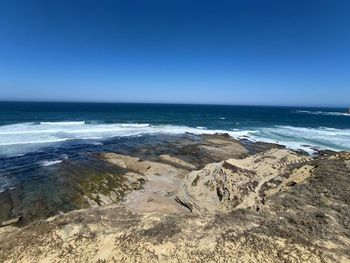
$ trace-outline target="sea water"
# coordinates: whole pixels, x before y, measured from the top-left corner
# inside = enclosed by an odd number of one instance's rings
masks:
[[[15,102],[0,102],[0,192],[11,185],[9,179],[20,176],[24,178],[38,167],[45,167],[58,165],[64,160],[71,158],[76,154],[85,151],[96,152],[106,150],[106,145],[115,140],[131,142],[141,137],[150,136],[166,135],[227,133],[234,138],[283,144],[290,149],[300,149],[312,153],[318,149],[328,149],[336,151],[350,150],[350,115],[346,114],[346,108],[321,108],[287,107],[200,105],[159,104],[73,103]]]

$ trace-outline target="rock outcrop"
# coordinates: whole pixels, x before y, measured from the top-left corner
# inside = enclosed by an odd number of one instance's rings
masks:
[[[166,163],[142,160],[138,158],[114,153],[106,153],[101,155],[104,160],[116,166],[130,171],[134,174],[141,176],[145,182],[141,190],[130,192],[125,198],[125,204],[135,212],[140,213],[150,212],[169,213],[182,213],[187,211],[175,201],[174,197],[178,189],[179,184],[184,176],[189,171],[184,169],[193,168],[186,162],[174,157],[170,157],[169,155],[160,155],[160,160],[166,161]]]
[[[285,149],[273,149],[261,154],[257,154],[243,159],[231,159],[217,163],[209,164],[199,171],[194,171],[188,174],[184,179],[177,194],[176,199],[195,213],[205,213],[228,212],[233,209],[244,208],[250,208],[259,209],[264,200],[265,196],[279,190],[290,183],[299,183],[311,175],[312,166],[308,165],[301,167],[300,166],[311,160],[310,158]]]
[[[106,146],[106,153],[80,152],[74,157],[66,159],[62,162],[51,166],[37,167],[38,171],[30,175],[31,180],[20,182],[16,187],[12,187],[0,193],[0,225],[12,222],[17,218],[22,218],[11,225],[25,225],[38,219],[78,209],[82,209],[90,207],[107,205],[127,199],[135,198],[132,206],[138,209],[143,208],[147,211],[158,211],[163,210],[169,212],[178,211],[177,206],[181,211],[186,210],[173,200],[183,176],[191,171],[203,168],[206,164],[232,158],[241,158],[247,155],[247,149],[238,141],[225,134],[203,135],[183,134],[185,135],[160,135],[154,136],[148,135],[138,139],[132,139],[124,138]],[[135,191],[131,197],[126,197],[129,193]]]
[[[201,145],[199,145],[199,149],[198,150],[207,154],[214,160],[222,160],[230,158],[239,158],[246,157],[248,154],[248,150],[244,147],[238,142],[231,139],[230,137],[226,138],[221,135],[216,135],[216,137],[214,136],[207,136],[206,142]]]
[[[175,175],[178,174],[178,169],[170,165],[158,162],[144,161],[138,158],[114,153],[106,153],[102,154],[102,158],[107,161],[121,168],[127,169],[145,176],[152,175],[171,174]]]
[[[109,163],[114,165],[120,169],[124,169],[140,176],[146,182],[141,189],[132,192],[126,195],[125,200],[125,204],[135,212],[140,213],[154,212],[171,214],[178,213],[188,213],[188,210],[175,201],[175,196],[185,175],[199,167],[203,167],[206,163],[229,158],[241,158],[247,155],[248,151],[237,141],[231,139],[231,137],[224,135],[207,135],[200,141],[181,142],[167,149],[169,153],[164,154],[158,148],[148,149],[148,156],[142,155],[145,158],[134,157],[126,155],[113,153],[104,153],[100,154],[101,159]],[[149,150],[154,150],[158,154],[153,154]]]
[[[344,153],[312,159],[286,150],[274,150],[239,160],[230,160],[210,165],[200,171],[191,173],[184,183],[188,190],[200,186],[201,190],[195,189],[193,199],[197,212],[212,211],[214,205],[207,205],[206,201],[213,199],[220,213],[184,213],[170,214],[154,212],[150,213],[136,213],[126,204],[122,202],[111,205],[70,212],[44,220],[37,221],[22,228],[7,226],[0,228],[0,262],[151,262],[289,262],[350,262],[350,154]],[[208,182],[207,178],[211,178],[211,182],[221,190],[219,196],[216,190],[206,189],[204,182]],[[164,174],[156,175],[148,174],[147,177],[162,178]],[[125,161],[126,167],[137,166],[133,159],[130,165]],[[139,173],[129,171],[131,177],[135,176]],[[193,174],[200,175],[195,183]],[[263,204],[262,209],[248,209],[252,207],[257,208]],[[208,198],[201,197],[200,192],[204,193]],[[237,179],[243,180],[241,185]],[[249,188],[253,181],[257,182]],[[124,163],[118,161],[119,166]]]

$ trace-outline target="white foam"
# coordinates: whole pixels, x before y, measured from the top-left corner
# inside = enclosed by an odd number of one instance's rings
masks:
[[[63,161],[61,160],[53,160],[49,161],[48,160],[40,162],[40,165],[46,167],[44,166],[49,166],[60,163]]]
[[[339,129],[323,127],[317,128],[311,128],[287,126],[276,126],[272,128],[262,128],[255,132],[248,135],[255,140],[281,144],[286,146],[292,149],[300,149],[304,150],[308,152],[312,152],[316,149],[328,149],[336,151],[350,151],[350,129]]]
[[[4,192],[5,191],[12,185],[12,181],[11,178],[10,178],[6,176],[0,176],[0,193]]]
[[[132,124],[128,123],[122,124],[124,123],[120,124],[118,124],[122,127],[127,127],[129,128],[133,127],[137,128],[142,127],[150,127],[153,125],[147,124],[141,124],[135,123],[133,124],[131,123]]]
[[[61,154],[60,156],[64,159],[68,159],[68,155],[66,154]]]
[[[103,143],[99,142],[93,142],[90,144],[95,145],[103,145]]]
[[[231,136],[238,139],[243,138],[247,138],[252,140],[270,142],[282,144],[293,149],[302,149],[310,152],[313,148],[337,150],[350,150],[350,129],[338,129],[323,127],[317,128],[313,128],[286,126],[277,126],[269,128],[262,127],[251,130],[244,130],[234,129],[230,130],[210,129],[206,129],[202,127],[193,128],[185,126],[165,125],[136,124],[132,123],[108,124],[80,122],[47,122],[38,124],[30,123],[22,123],[10,125],[0,126],[0,155],[11,156],[28,153],[39,149],[48,145],[77,140],[89,140],[98,145],[101,141],[111,137],[140,136],[146,134],[182,134],[186,133],[199,134],[204,134],[227,133]]]
[[[136,136],[147,134],[182,134],[186,133],[201,134],[228,133],[234,137],[245,135],[250,131],[236,131],[214,130],[205,129],[205,127],[191,128],[186,126],[160,125],[155,126],[148,124],[129,123],[109,124],[78,122],[43,122],[38,124],[32,123],[22,123],[10,125],[0,126],[0,155],[10,156],[35,151],[50,144],[54,144],[70,140],[94,140],[94,144],[99,142],[95,140],[102,140],[113,137]]]
[[[65,121],[67,122],[61,121],[63,122],[41,122],[38,124],[47,125],[69,125],[67,126],[72,125],[86,124],[85,123],[84,121]]]
[[[320,111],[316,111],[300,110],[295,110],[297,111],[293,111],[297,113],[302,113],[316,115],[322,115],[339,116],[350,116],[350,114],[349,113],[341,112],[334,112]]]
[[[4,142],[0,143],[0,146],[9,146],[13,145],[30,144],[39,144],[52,143],[66,141],[70,139],[68,138],[63,138],[61,139],[43,140],[24,141],[8,142]],[[20,156],[24,154],[20,154],[16,156]]]

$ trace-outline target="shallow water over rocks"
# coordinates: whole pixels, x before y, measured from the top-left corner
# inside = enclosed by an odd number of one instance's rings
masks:
[[[104,160],[100,154],[111,152],[169,165],[180,171],[183,175],[195,169],[200,169],[208,163],[230,158],[239,158],[248,154],[247,150],[237,141],[226,135],[201,135],[186,134],[182,135],[150,135],[118,138],[107,141],[100,145],[77,144],[73,145],[63,145],[59,148],[48,148],[38,153],[34,153],[16,157],[2,158],[0,164],[0,177],[2,181],[2,191],[0,195],[0,222],[20,217],[19,224],[24,224],[39,218],[43,218],[73,210],[112,203],[120,200],[131,190],[140,189],[147,180],[142,172],[136,170],[136,175],[130,176],[134,171],[128,167],[119,167]],[[257,146],[258,151],[267,146]],[[184,168],[184,163],[191,164]]]

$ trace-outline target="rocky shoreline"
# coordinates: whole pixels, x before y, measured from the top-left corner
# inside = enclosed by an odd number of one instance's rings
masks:
[[[84,153],[77,159],[68,159],[54,166],[42,167],[41,176],[37,176],[38,180],[19,185],[0,194],[0,225],[17,219],[15,223],[22,226],[39,219],[44,219],[59,214],[79,209],[111,204],[120,201],[131,191],[142,188],[147,179],[141,166],[129,167],[119,166],[103,157],[114,153],[128,160],[140,160],[147,161],[161,168],[167,165],[171,166],[180,173],[187,173],[194,170],[203,168],[206,164],[223,160],[232,157],[244,156],[248,151],[238,143],[226,135],[208,136],[210,135],[197,136],[189,134],[183,136],[157,137],[146,137],[138,143],[123,144],[119,143],[113,146],[114,152],[90,152]],[[168,174],[165,169],[162,174]],[[147,139],[147,143],[142,142]]]
[[[13,202],[16,196],[13,192],[0,194],[0,203],[5,204],[5,196],[12,202],[12,207],[1,205],[2,224],[7,226],[0,228],[0,262],[247,262],[350,262],[350,154],[325,151],[314,157],[288,150],[278,145],[234,140],[226,135],[206,135],[198,136],[188,135],[170,141],[113,152],[94,153],[93,160],[99,164],[93,168],[99,172],[93,172],[80,164],[66,163],[60,168],[72,172],[62,179],[70,195],[68,199],[72,204],[63,215],[54,209],[46,213],[30,213]],[[37,212],[47,210],[37,208]]]

